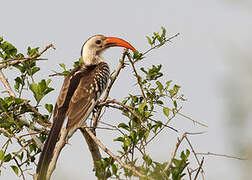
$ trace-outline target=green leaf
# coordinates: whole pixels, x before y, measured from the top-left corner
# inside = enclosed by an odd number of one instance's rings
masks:
[[[0,36],[0,44],[3,40],[3,37]]]
[[[2,150],[0,150],[0,160],[3,161],[4,161],[4,151]]]
[[[10,161],[12,157],[10,153],[8,154],[4,157],[4,162],[9,162]]]
[[[51,82],[53,80],[49,79],[46,81],[46,86],[48,86]]]
[[[163,109],[163,113],[164,113],[166,117],[169,117],[169,113],[170,111],[168,107],[164,107]]]
[[[129,130],[129,126],[124,123],[120,123],[118,126],[118,128],[122,128],[128,130]]]
[[[53,105],[51,104],[45,104],[45,107],[47,111],[51,114],[53,110]]]
[[[152,164],[152,160],[149,155],[144,154],[143,157],[143,159],[147,164],[149,166]]]
[[[163,90],[163,86],[161,82],[160,81],[156,81],[156,83],[160,92],[161,94]]]
[[[27,50],[27,55],[31,57],[36,55],[38,53],[39,47],[38,47],[31,49],[31,47],[28,47]]]
[[[41,69],[38,67],[34,67],[33,69],[32,67],[32,71],[31,74],[33,75]]]
[[[20,86],[20,81],[19,83],[18,77],[20,79],[18,76],[15,80],[15,84],[14,87],[17,91],[18,90]]]
[[[42,97],[41,97],[39,92],[38,85],[35,83],[31,83],[29,86],[30,89],[33,93],[35,100],[36,98],[37,103],[39,103]]]
[[[148,36],[146,36],[147,39],[149,44],[152,45],[153,43],[150,37]]]
[[[0,45],[0,46],[5,53],[5,54],[7,58],[13,56],[15,56],[17,54],[17,50],[16,47],[15,47],[10,43],[6,41],[1,44]]]
[[[64,63],[60,63],[59,66],[60,64],[60,68],[61,66],[64,70],[65,71],[66,71],[66,67]]]
[[[31,83],[29,86],[30,90],[32,91],[37,102],[38,104],[44,96],[55,89],[52,89],[54,88],[48,87],[48,85],[51,81],[49,78],[46,82],[45,79],[42,79],[38,84],[34,83]]]
[[[146,139],[147,141],[148,136],[149,138],[150,131],[146,131],[144,134],[145,141]]]
[[[169,87],[171,82],[173,81],[171,80],[169,81],[167,81],[166,84],[165,90],[168,90]]]
[[[118,170],[118,167],[114,164],[112,164],[112,171],[114,175],[116,175]]]
[[[173,102],[175,108],[177,108],[177,103],[175,99]]]
[[[138,108],[139,112],[142,113],[144,112],[145,108],[147,103],[145,102],[143,103],[141,103]]]
[[[113,140],[114,141],[119,141],[124,142],[125,139],[123,137],[119,137]]]
[[[162,26],[161,28],[162,32],[161,37],[162,40],[165,40],[166,33],[166,29]]]
[[[17,166],[12,165],[11,167],[13,171],[14,171],[17,176],[18,176],[19,170]]]

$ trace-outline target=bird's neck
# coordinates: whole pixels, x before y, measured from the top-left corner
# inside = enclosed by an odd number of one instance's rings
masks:
[[[90,66],[99,64],[100,62],[104,62],[104,60],[100,53],[98,55],[95,50],[94,52],[92,49],[87,49],[84,47],[82,51],[82,56],[83,62],[85,66]]]

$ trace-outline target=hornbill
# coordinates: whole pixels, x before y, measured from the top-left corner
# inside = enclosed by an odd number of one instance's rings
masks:
[[[39,160],[36,172],[37,176],[37,180],[46,180],[50,179],[47,174],[50,162],[52,159],[57,141],[58,141],[62,127],[63,127],[64,121],[67,117],[66,129],[69,134],[71,134],[83,125],[86,120],[94,108],[98,100],[102,93],[106,88],[107,84],[110,74],[109,66],[102,57],[104,50],[110,47],[118,46],[123,47],[130,49],[134,52],[136,52],[135,48],[127,42],[119,38],[113,37],[106,37],[102,35],[95,35],[87,40],[82,47],[81,56],[83,60],[82,64],[72,70],[65,78],[54,109],[53,120],[53,124],[50,131]]]

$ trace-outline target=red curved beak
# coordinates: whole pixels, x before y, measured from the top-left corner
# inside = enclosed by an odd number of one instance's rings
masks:
[[[122,39],[114,37],[106,37],[105,43],[105,47],[111,47],[115,46],[124,47],[128,49],[130,49],[134,52],[137,52],[137,50],[131,45],[127,42]]]

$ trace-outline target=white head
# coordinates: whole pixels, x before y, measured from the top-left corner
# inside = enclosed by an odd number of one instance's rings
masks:
[[[136,49],[127,42],[119,38],[113,37],[106,37],[102,35],[96,35],[94,36],[93,36],[86,41],[82,47],[81,54],[84,64],[88,66],[97,64],[103,60],[101,56],[105,49],[112,47],[118,46],[123,47],[130,49],[135,52],[137,52]]]

